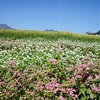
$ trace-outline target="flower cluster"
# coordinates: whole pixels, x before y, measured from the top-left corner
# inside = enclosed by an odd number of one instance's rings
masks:
[[[7,46],[0,46],[1,49],[0,54],[0,100],[84,100],[99,100],[100,90],[100,49],[95,50],[95,48],[91,47],[84,47],[75,45],[70,45],[66,42],[64,43],[57,41],[59,42],[51,42],[47,43],[37,42],[29,45],[28,43],[27,43],[23,45],[21,44],[13,47],[12,45],[9,49]]]

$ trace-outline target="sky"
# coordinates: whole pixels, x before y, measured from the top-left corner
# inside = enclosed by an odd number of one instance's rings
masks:
[[[0,24],[6,24],[12,27],[13,28],[23,30],[39,30],[52,29],[60,31],[66,31],[76,33],[77,33],[96,32],[100,30],[100,0],[0,0]]]

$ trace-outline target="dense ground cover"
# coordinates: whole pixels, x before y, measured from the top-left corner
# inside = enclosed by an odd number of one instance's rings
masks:
[[[84,35],[75,35],[68,33],[63,33],[61,36],[61,33],[44,33],[39,32],[39,34],[35,32],[36,33],[29,31],[30,32],[26,31],[15,31],[14,29],[15,34],[11,31],[1,31],[0,36],[0,100],[95,100],[93,99],[98,100],[100,99],[100,48],[100,37]],[[16,34],[20,34],[20,36],[24,36],[19,38]],[[89,39],[93,39],[90,42]],[[8,36],[5,34],[9,34]],[[25,34],[27,35],[22,35]]]
[[[79,40],[84,42],[88,41],[86,42],[100,42],[100,36],[88,35],[74,34],[73,34],[69,32],[53,32],[39,31],[28,31],[24,30],[26,31],[22,30],[0,30],[0,37],[2,37],[4,39],[10,39],[8,40],[14,39],[12,40],[20,39],[18,40],[23,39],[29,39],[42,38],[42,39],[47,41],[48,40],[53,41],[54,40],[55,41],[59,39],[68,39],[74,41],[78,41],[76,40],[80,41]]]

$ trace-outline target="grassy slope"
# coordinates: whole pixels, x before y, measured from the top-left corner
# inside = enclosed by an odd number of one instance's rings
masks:
[[[42,38],[44,40],[52,40],[65,39],[75,41],[79,40],[77,41],[87,42],[85,41],[90,42],[100,42],[100,36],[88,35],[84,34],[86,35],[80,34],[74,34],[67,32],[51,32],[37,31],[28,31],[24,30],[26,31],[22,30],[0,30],[0,38],[7,39],[15,40],[18,39],[31,39]]]

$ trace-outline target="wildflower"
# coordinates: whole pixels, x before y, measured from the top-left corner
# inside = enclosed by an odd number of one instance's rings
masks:
[[[65,69],[68,71],[70,71],[74,70],[70,67]]]
[[[44,97],[40,97],[40,100],[44,100]]]
[[[59,53],[63,50],[59,49],[56,49],[58,50],[55,52]]]
[[[50,90],[51,91],[55,88],[54,85],[48,83],[48,84],[45,85],[47,90]]]
[[[47,64],[43,64],[42,67],[45,67],[46,65]]]
[[[55,59],[51,59],[48,61],[54,65],[58,64],[57,63],[57,60]]]
[[[93,78],[93,76],[89,76],[88,79],[88,80],[92,80]]]
[[[17,71],[13,71],[13,77],[18,76],[20,76],[20,73]]]
[[[87,67],[86,70],[90,70],[92,68]]]
[[[46,84],[46,89],[51,91],[52,90],[55,88],[57,88],[61,85],[58,83],[52,82],[54,83],[50,83]]]
[[[90,54],[86,54],[86,55],[89,59],[91,55]]]
[[[56,93],[61,89],[58,88],[57,87],[54,91],[54,93]]]
[[[17,71],[14,71],[13,77],[14,76],[18,75],[17,74]]]
[[[27,97],[23,97],[24,100],[26,100]]]
[[[15,83],[19,83],[17,79],[15,79]]]
[[[9,62],[9,65],[14,66],[16,65],[16,61],[13,60]]]
[[[5,82],[0,81],[0,86],[5,84]]]
[[[66,99],[62,96],[60,96],[60,100],[64,100]]]
[[[11,87],[9,88],[12,88],[16,85],[13,84],[9,86]]]
[[[74,75],[78,74],[77,73],[76,69],[74,72]]]
[[[37,85],[35,89],[40,90],[38,91],[42,91],[44,88],[44,86],[40,85],[42,86]]]
[[[59,83],[55,83],[54,85],[55,87],[59,87],[61,85]]]
[[[53,82],[57,82],[56,78],[52,77],[51,80]]]
[[[33,97],[34,93],[35,92],[30,92],[30,96],[31,94]]]
[[[82,68],[85,69],[88,67],[87,64],[82,64]]]
[[[73,83],[75,83],[75,79],[73,78],[72,78],[69,80]]]
[[[66,90],[63,88],[61,88],[60,91],[66,93]]]
[[[74,76],[77,78],[83,78],[81,77],[83,76],[79,75]]]
[[[91,62],[90,61],[89,65],[95,66],[95,63]]]
[[[76,90],[72,88],[68,88],[67,91],[67,92],[73,99],[77,98],[77,95],[75,94]]]
[[[71,91],[76,92],[76,90],[72,88],[68,88],[67,91],[70,92]]]
[[[100,78],[99,75],[95,74],[95,79],[99,79]]]
[[[92,90],[98,93],[99,91],[100,93],[100,91],[99,87],[93,87]]]
[[[24,73],[28,73],[28,70],[24,70]]]
[[[78,68],[78,72],[82,72],[83,70],[83,68]]]
[[[74,96],[73,91],[69,91],[70,96],[74,97],[72,96]]]
[[[31,75],[36,76],[37,76],[37,72],[36,74],[35,72]]]
[[[90,95],[90,99],[93,99],[93,95],[91,93]]]

